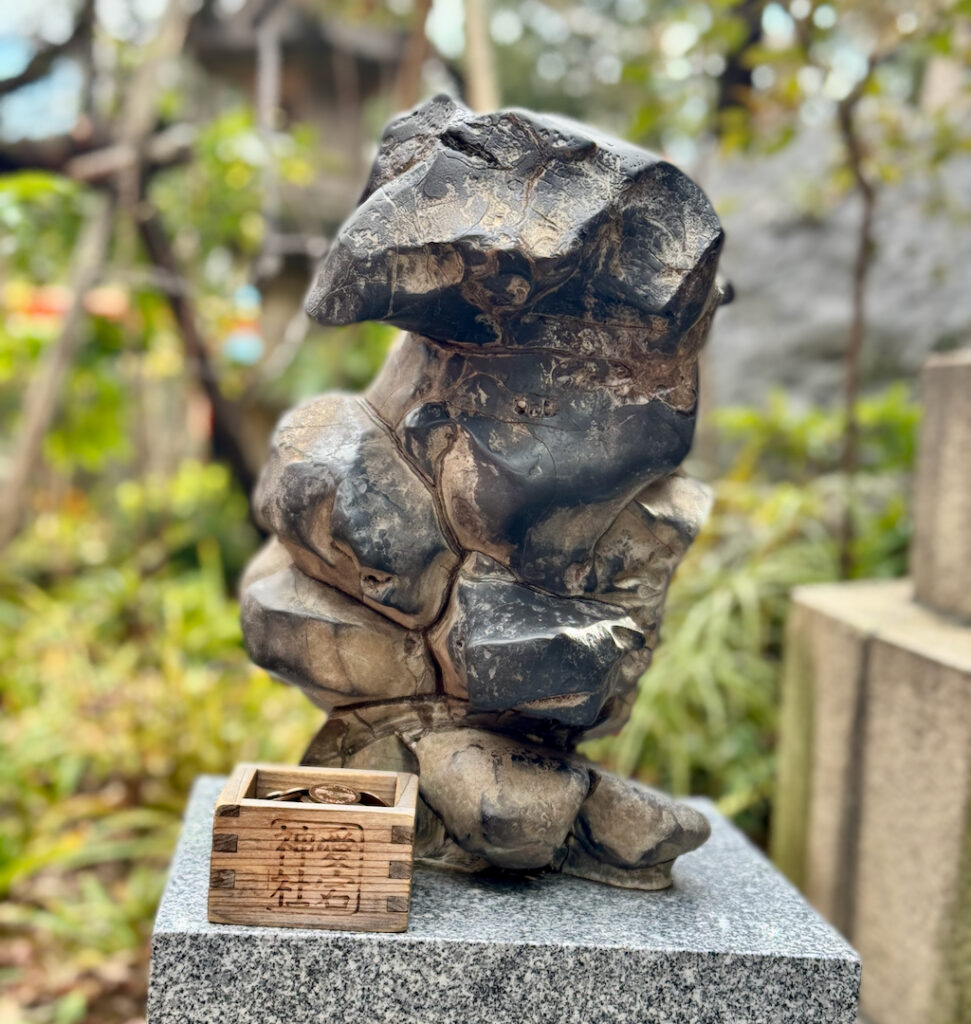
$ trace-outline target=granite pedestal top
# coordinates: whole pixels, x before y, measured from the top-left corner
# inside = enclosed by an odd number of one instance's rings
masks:
[[[673,888],[660,892],[628,891],[554,873],[524,880],[415,869],[409,930],[395,935],[209,924],[206,910],[213,807],[223,779],[209,776],[197,780],[154,929],[148,1024],[464,1024],[635,1024],[814,1022],[854,1024],[861,966],[854,951],[747,840],[706,801],[691,801],[712,821],[712,837],[702,848],[677,860]]]

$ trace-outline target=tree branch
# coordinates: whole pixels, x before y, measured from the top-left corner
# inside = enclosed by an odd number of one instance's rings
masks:
[[[281,101],[282,47],[281,4],[276,0],[269,0],[255,18],[255,30],[257,34],[256,84],[256,110],[259,135],[265,150],[261,179],[262,199],[263,237],[259,254],[254,262],[253,279],[258,282],[272,277],[279,272],[281,262],[272,245],[280,227],[281,191],[274,151],[276,120]]]
[[[430,51],[430,47],[425,28],[433,0],[418,0],[413,16],[413,23],[405,49],[403,59],[398,71],[394,89],[395,109],[401,111],[408,110],[418,102],[420,95],[422,69]]]
[[[852,316],[845,357],[844,403],[845,413],[845,431],[840,465],[846,482],[846,498],[840,535],[840,570],[843,578],[850,578],[854,567],[853,546],[855,538],[853,515],[854,481],[858,463],[859,425],[857,410],[861,381],[861,366],[866,324],[866,291],[874,248],[873,226],[876,203],[876,189],[866,172],[865,155],[856,120],[857,109],[875,65],[871,58],[865,75],[850,94],[839,103],[837,110],[837,122],[846,153],[847,160],[862,207],[852,279]]]
[[[37,51],[22,71],[17,74],[0,80],[0,97],[7,95],[39,80],[48,74],[55,60],[81,47],[91,36],[94,24],[95,0],[84,0],[71,34],[64,42],[44,47]]]
[[[497,108],[500,102],[498,82],[496,76],[492,41],[489,32],[487,0],[465,0],[466,68],[469,105],[476,111],[491,111]]]
[[[188,363],[197,382],[208,398],[212,411],[214,453],[227,462],[245,493],[249,495],[256,483],[256,475],[247,454],[237,410],[223,395],[206,346],[200,331],[192,297],[187,290],[168,290],[165,294],[183,341]],[[157,211],[144,203],[140,205],[141,215],[138,220],[139,233],[152,262],[171,279],[182,278],[167,232]]]
[[[84,338],[84,294],[99,278],[107,256],[113,213],[113,200],[107,196],[96,196],[94,200],[97,205],[89,217],[77,247],[71,279],[71,301],[58,336],[51,346],[40,369],[32,376],[25,398],[22,422],[9,473],[0,492],[0,552],[6,547],[19,531],[31,478],[41,457],[43,441],[57,413],[65,379]]]
[[[191,157],[197,134],[195,127],[184,123],[177,123],[161,129],[146,139],[141,155],[131,143],[113,142],[104,138],[82,142],[72,135],[60,135],[37,141],[30,140],[0,147],[0,174],[28,170],[41,170],[61,174],[80,182],[97,186],[112,185],[118,174],[141,160],[145,171],[152,173],[184,162]]]
[[[119,175],[141,162],[143,169],[150,173],[186,161],[192,153],[197,133],[193,126],[179,123],[169,126],[148,137],[144,142],[141,155],[133,144],[124,142],[104,146],[72,157],[66,161],[60,171],[75,180],[94,185],[109,183]]]

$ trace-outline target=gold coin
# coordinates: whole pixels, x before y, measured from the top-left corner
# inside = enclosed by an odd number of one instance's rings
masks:
[[[306,787],[298,787],[285,790],[274,791],[266,794],[265,799],[269,800],[297,802],[308,792]]]
[[[311,800],[318,803],[341,804],[355,804],[360,802],[362,796],[358,791],[346,786],[335,784],[319,784],[309,788],[308,794]]]

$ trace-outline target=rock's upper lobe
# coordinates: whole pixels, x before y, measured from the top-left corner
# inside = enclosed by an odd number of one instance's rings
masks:
[[[321,268],[309,300],[308,312],[327,324],[380,319],[446,343],[546,348],[550,332],[568,349],[586,352],[598,347],[605,326],[626,342],[672,355],[710,301],[722,238],[721,226],[702,191],[678,169],[649,153],[565,119],[516,110],[477,115],[443,96],[393,122],[386,131],[362,203],[342,229]]]

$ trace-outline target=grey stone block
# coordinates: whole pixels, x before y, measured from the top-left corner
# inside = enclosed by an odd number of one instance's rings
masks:
[[[657,893],[616,889],[561,875],[513,879],[416,869],[409,931],[395,935],[211,925],[205,918],[212,807],[223,780],[205,776],[197,781],[154,930],[148,1024],[295,1024],[357,1022],[400,1024],[530,1024],[594,1024],[710,1022],[852,1024],[856,1018],[860,965],[857,955],[746,840],[704,800],[691,802],[710,818],[714,830],[709,843],[677,860],[674,888]]]
[[[921,375],[921,403],[924,409],[913,501],[914,533],[910,551],[910,560],[916,599],[940,612],[971,624],[971,506],[968,453],[971,442],[971,347],[948,353],[933,355],[926,363]]]
[[[877,580],[799,587],[793,593],[789,620],[773,842],[777,862],[802,888],[810,902],[858,948],[867,966],[861,996],[864,1013],[875,1024],[968,1024],[971,1001],[971,629],[915,601],[911,580]]]

